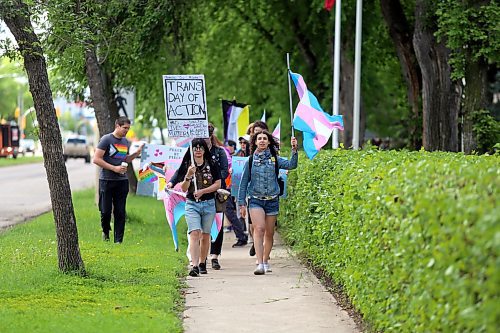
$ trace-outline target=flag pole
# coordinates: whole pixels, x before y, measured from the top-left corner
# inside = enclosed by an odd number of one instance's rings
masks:
[[[341,27],[341,0],[337,0],[335,6],[335,25],[334,48],[334,61],[333,84],[333,115],[339,115],[339,94],[340,72],[340,49]],[[332,148],[337,149],[339,145],[338,139],[339,131],[336,127],[333,130],[332,144]]]
[[[289,99],[289,104],[291,120],[291,132],[293,138],[294,136],[293,117],[293,111],[292,100],[291,91],[290,72],[290,68],[289,53],[287,53],[287,73],[288,81]]]
[[[192,143],[192,139],[190,142],[190,150],[191,164],[196,166],[194,159],[193,148]],[[197,188],[196,174],[196,170],[195,169],[195,173],[193,177],[194,177],[192,181],[193,181],[194,186],[195,190],[195,193],[198,189]],[[198,202],[198,199],[195,200]]]
[[[360,111],[360,87],[361,65],[361,51],[362,17],[362,0],[357,0],[356,11],[355,55],[354,95],[353,116],[353,149],[359,149]]]

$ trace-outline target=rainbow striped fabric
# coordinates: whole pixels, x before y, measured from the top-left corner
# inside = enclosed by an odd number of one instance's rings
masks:
[[[113,145],[115,149],[116,150],[114,155],[112,156],[117,159],[123,160],[126,158],[128,150],[128,146],[123,144],[115,144]]]
[[[139,171],[139,181],[143,182],[147,182],[151,183],[157,181],[158,179],[158,177],[153,170],[151,170],[148,166],[145,170],[141,169]]]

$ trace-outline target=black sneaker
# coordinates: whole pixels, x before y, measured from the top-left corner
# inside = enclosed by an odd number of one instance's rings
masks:
[[[202,274],[207,274],[206,261],[204,263],[200,263],[199,266],[199,273]]]
[[[219,265],[218,259],[211,259],[211,261],[212,269],[216,270],[220,270],[221,268],[220,263]]]
[[[238,247],[242,247],[246,245],[247,245],[247,241],[239,240],[234,244],[232,246],[233,248]]]
[[[255,254],[256,254],[254,245],[252,243],[252,246],[249,251],[249,255],[251,256],[255,256]]]
[[[109,241],[110,239],[109,233],[104,232],[103,231],[102,236],[103,241]]]
[[[198,277],[200,273],[199,268],[197,266],[193,266],[190,272],[189,271],[189,276],[194,277]]]

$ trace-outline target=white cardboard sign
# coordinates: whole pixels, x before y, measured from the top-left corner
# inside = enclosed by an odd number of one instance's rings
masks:
[[[163,81],[164,93],[168,135],[171,137],[196,138],[209,138],[208,127],[208,120],[205,83],[204,75],[163,75]]]

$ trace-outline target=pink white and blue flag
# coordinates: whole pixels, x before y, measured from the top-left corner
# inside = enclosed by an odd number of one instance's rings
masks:
[[[323,111],[316,97],[308,90],[303,77],[299,74],[289,71],[290,76],[297,90],[300,100],[297,106],[293,121],[294,128],[303,132],[303,144],[304,150],[309,158],[313,159],[319,151],[328,141],[334,128],[344,130],[342,115],[329,115]]]
[[[172,233],[172,237],[174,244],[175,250],[178,251],[179,246],[179,242],[177,230],[177,226],[179,221],[185,214],[186,194],[178,190],[168,190],[164,199],[164,204],[166,213],[167,221],[170,227]],[[214,242],[222,228],[223,222],[223,213],[217,213],[213,221],[210,233],[211,234],[212,242]]]
[[[186,148],[190,146],[190,142],[192,141],[192,138],[187,138],[177,137],[175,138],[174,139],[176,148],[177,147],[179,147]]]
[[[277,139],[279,142],[281,139],[280,140],[281,136],[280,137],[281,130],[281,119],[279,119],[279,121],[272,133],[273,137]]]
[[[172,237],[174,244],[175,250],[178,251],[179,245],[178,235],[177,230],[177,225],[180,219],[184,216],[186,199],[184,193],[177,191],[173,190],[168,192],[164,199],[164,203],[166,214],[167,220],[170,227],[172,233]]]

